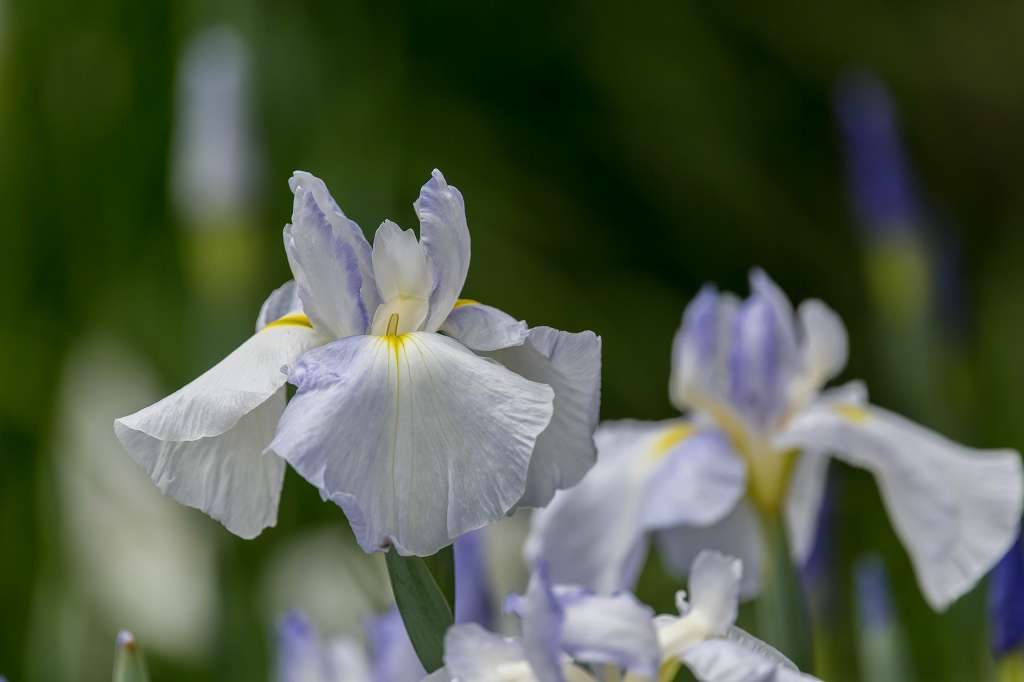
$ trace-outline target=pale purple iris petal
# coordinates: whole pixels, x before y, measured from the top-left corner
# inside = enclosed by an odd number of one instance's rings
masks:
[[[305,616],[297,612],[290,612],[281,618],[276,627],[277,653],[277,682],[305,682],[309,680],[327,680],[326,662],[324,658],[321,639],[316,630]]]
[[[487,572],[485,548],[485,537],[481,529],[460,536],[454,544],[455,580],[455,623],[473,622],[489,629],[494,625],[494,614],[491,599],[491,588]]]
[[[521,616],[523,637],[522,644],[524,653],[538,679],[553,682],[563,682],[564,676],[561,663],[562,641],[565,616],[563,609],[553,592],[548,577],[546,568],[542,562],[534,568],[525,597],[517,603],[510,601],[509,606]]]
[[[421,242],[426,252],[432,268],[434,287],[430,297],[430,310],[423,329],[427,331],[436,331],[449,315],[463,287],[470,263],[470,240],[463,197],[457,188],[448,184],[440,171],[435,169],[430,180],[423,186],[414,207],[419,218]]]
[[[526,322],[518,320],[497,308],[477,303],[468,303],[457,306],[448,316],[439,330],[455,339],[472,350],[479,352],[493,351],[523,344],[527,337],[528,329]]]
[[[297,171],[289,181],[294,197],[292,221],[283,231],[286,251],[304,309],[317,328],[338,337],[365,333],[369,325],[370,317],[380,302],[373,276],[370,246],[358,225],[347,218],[334,201],[322,180],[306,172]]]
[[[777,310],[765,296],[754,294],[742,303],[734,321],[733,336],[729,359],[730,371],[729,398],[734,408],[756,426],[764,429],[785,410],[787,396],[786,371],[787,353],[784,325],[787,321],[780,319]]]
[[[426,673],[413,647],[404,624],[397,608],[393,608],[384,614],[367,621],[366,628],[371,654],[371,670],[373,682],[417,682],[423,678]]]

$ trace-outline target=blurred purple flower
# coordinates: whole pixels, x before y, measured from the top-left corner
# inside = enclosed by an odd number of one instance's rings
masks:
[[[1024,644],[1024,545],[1020,536],[992,572],[989,594],[990,612],[992,623],[992,645],[995,655],[1000,656]]]
[[[477,530],[463,535],[454,543],[455,577],[455,623],[476,623],[488,629],[493,628],[494,614],[491,599],[491,589],[486,571],[484,537],[481,530]]]

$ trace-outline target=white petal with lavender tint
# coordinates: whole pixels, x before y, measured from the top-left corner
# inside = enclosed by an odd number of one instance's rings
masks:
[[[631,587],[638,573],[646,548],[641,518],[645,492],[657,462],[659,442],[686,428],[681,419],[661,422],[620,421],[601,424],[595,435],[599,454],[597,463],[576,487],[558,492],[548,507],[535,512],[525,551],[528,562],[546,561],[554,583],[580,585],[603,593]]]
[[[440,171],[435,169],[430,180],[423,186],[414,206],[420,221],[421,242],[427,254],[433,273],[433,290],[430,296],[430,311],[424,327],[424,331],[436,331],[449,315],[463,287],[470,263],[470,240],[463,197],[457,188],[448,184]]]
[[[681,525],[706,526],[719,522],[729,514],[746,492],[746,469],[743,462],[736,454],[728,438],[720,431],[709,429],[689,436],[674,446],[662,456],[660,462],[650,476],[645,492],[640,521],[645,529],[652,530],[676,527]]]
[[[518,506],[543,507],[549,503],[556,490],[569,488],[577,484],[594,464],[596,457],[594,434],[599,416],[601,369],[601,339],[592,332],[569,333],[546,327],[537,327],[529,330],[525,343],[488,354],[514,372],[530,380],[549,385],[554,391],[554,411],[550,423],[538,439],[530,463],[526,490]]]
[[[817,679],[781,664],[773,659],[748,648],[737,642],[724,639],[711,639],[692,646],[683,653],[682,661],[699,682],[811,682]]]
[[[384,221],[379,227],[374,238],[372,257],[376,285],[382,302],[373,315],[370,334],[381,335],[385,333],[392,315],[398,315],[397,326],[391,333],[403,334],[420,328],[427,316],[433,280],[424,250],[412,230],[403,231],[398,225],[390,221]]]
[[[302,353],[324,341],[312,329],[299,325],[275,325],[258,332],[214,367],[178,391],[151,406],[115,421],[115,433],[127,451],[149,474],[160,490],[183,504],[203,510],[240,537],[253,538],[266,527],[274,525],[284,468],[280,459],[263,453],[284,406],[284,368]]]
[[[563,632],[566,622],[566,614],[552,591],[544,564],[538,564],[531,575],[526,595],[517,602],[513,595],[508,604],[508,610],[513,610],[521,617],[523,637],[522,643],[524,654],[537,678],[543,680],[563,680],[561,661],[563,646]]]
[[[960,445],[934,432],[886,410],[862,404],[841,404],[830,401],[819,403],[797,416],[780,439],[781,445],[829,451],[850,464],[867,469],[875,475],[882,498],[895,529],[911,557],[923,593],[932,607],[940,611],[975,585],[1009,547],[1018,531],[1022,502],[1021,456],[1014,450],[977,450]]]
[[[602,596],[576,590],[559,593],[557,586],[556,593],[564,609],[564,622],[561,634],[562,648],[580,663],[611,664],[638,675],[652,677],[657,673],[661,657],[653,621],[654,612],[631,594],[624,592],[609,596]]]
[[[518,320],[497,308],[465,299],[460,299],[439,330],[457,340],[472,350],[479,352],[493,351],[523,344],[526,340],[529,331],[526,322]]]
[[[681,410],[719,402],[727,396],[729,382],[729,342],[739,301],[733,294],[717,292],[712,286],[705,286],[685,310],[682,323],[674,338],[672,353],[672,373],[670,383],[670,396],[674,405]]]
[[[450,679],[469,682],[532,682],[536,680],[525,658],[522,647],[517,641],[494,634],[475,624],[464,624],[450,627],[445,636],[445,669]]]
[[[358,225],[346,217],[331,196],[322,180],[306,172],[296,171],[289,182],[294,195],[292,222],[284,227],[284,242],[287,256],[306,313],[317,328],[336,337],[365,333],[379,302],[379,298],[374,280],[370,247]]]
[[[282,417],[271,449],[286,459],[298,472],[344,509],[361,546],[368,552],[394,545],[401,554],[431,555],[461,534],[501,518],[523,494],[530,457],[537,438],[551,419],[553,394],[550,387],[523,379],[498,364],[475,355],[456,342],[438,334],[414,333],[396,337],[361,336],[339,340],[302,356],[288,379],[299,388]]]
[[[740,560],[714,551],[701,551],[693,563],[688,580],[690,611],[687,615],[696,614],[707,627],[711,635],[724,636],[736,620],[739,594],[739,588],[743,570]]]
[[[830,456],[814,450],[805,450],[799,454],[788,484],[783,510],[790,552],[795,564],[801,567],[810,555],[814,547],[821,506],[825,493]]]
[[[740,559],[744,568],[740,586],[740,597],[747,598],[755,596],[760,591],[760,570],[764,549],[762,536],[756,513],[747,501],[743,499],[722,521],[707,527],[680,526],[657,532],[655,536],[660,555],[667,568],[676,575],[683,575],[689,572],[691,565],[701,550],[715,550]]]
[[[271,293],[262,305],[256,323],[256,331],[260,331],[269,324],[290,314],[302,313],[302,305],[298,295],[298,289],[294,280],[290,280]]]

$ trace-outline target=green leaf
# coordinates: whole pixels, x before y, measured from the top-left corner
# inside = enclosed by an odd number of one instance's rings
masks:
[[[116,638],[113,674],[113,682],[149,682],[149,677],[142,654],[132,633],[125,631],[121,631]]]
[[[439,585],[425,559],[413,556],[403,557],[392,549],[385,556],[392,587],[398,608],[414,648],[426,671],[430,673],[443,666],[444,638],[446,631],[453,623],[452,609],[443,589]],[[430,558],[446,586],[450,584],[449,593],[454,593],[454,580],[449,580],[446,576],[455,576],[451,564],[451,553],[450,548],[446,555],[442,552]],[[441,566],[447,556],[448,568]]]
[[[454,612],[455,598],[455,579],[453,545],[449,545],[430,557],[423,558],[427,567],[452,611]]]

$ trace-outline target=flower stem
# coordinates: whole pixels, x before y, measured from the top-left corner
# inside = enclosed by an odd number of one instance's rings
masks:
[[[802,670],[811,670],[813,659],[812,640],[805,597],[797,570],[791,561],[784,524],[780,514],[761,514],[765,543],[765,553],[762,568],[762,582],[761,593],[754,605],[757,631],[758,636],[777,648]]]

